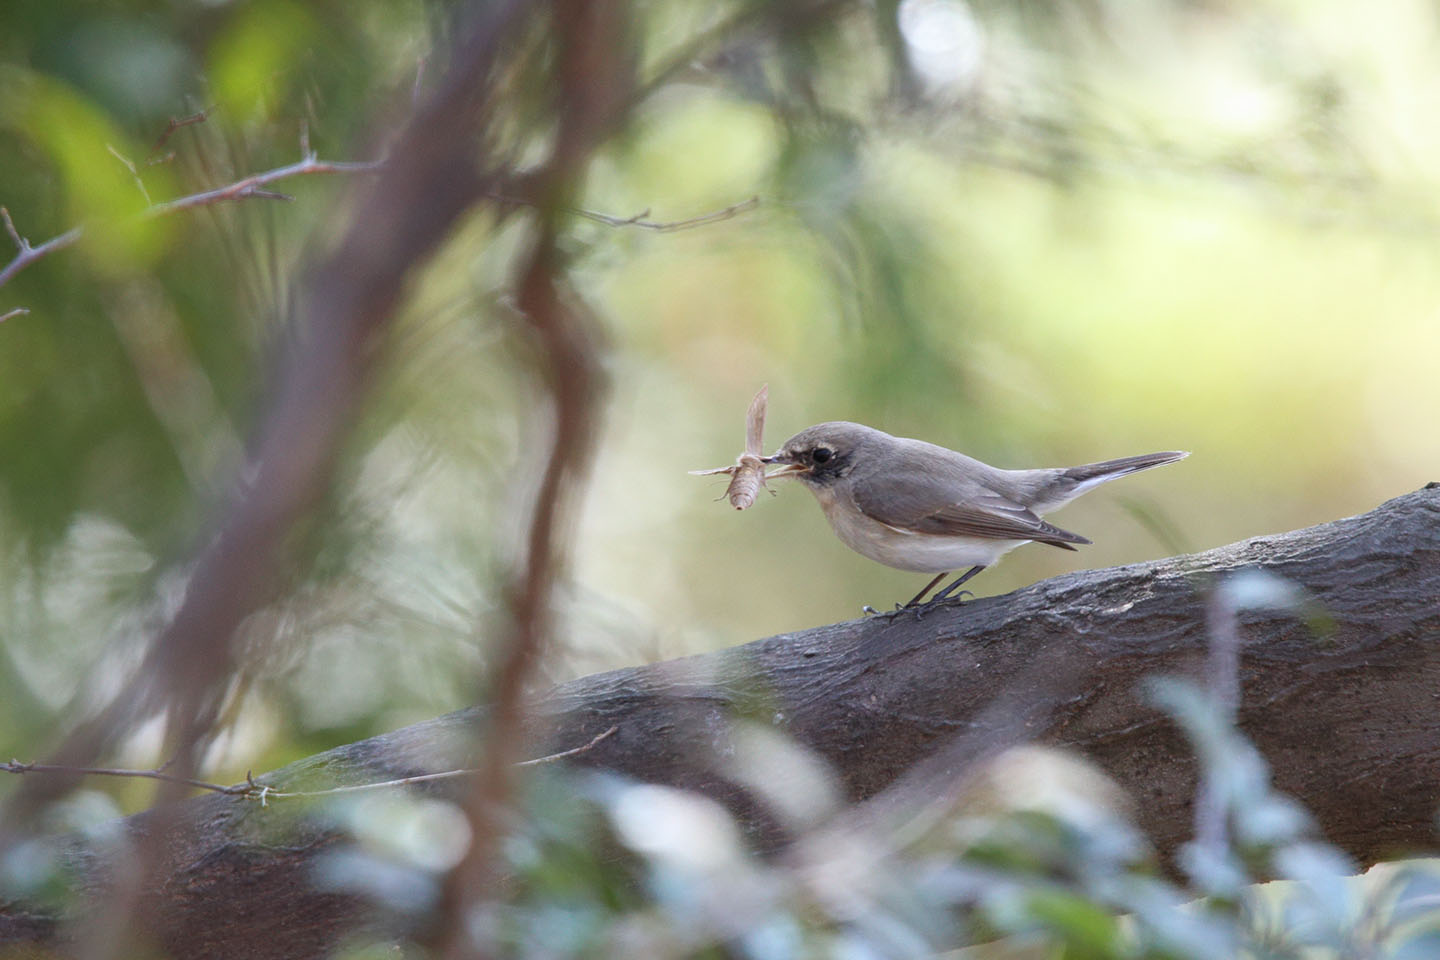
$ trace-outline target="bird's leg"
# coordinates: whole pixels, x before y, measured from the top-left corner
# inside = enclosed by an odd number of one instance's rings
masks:
[[[939,604],[950,598],[959,587],[985,568],[977,565],[970,569],[944,588],[933,597],[929,604]],[[964,593],[968,591],[960,591]]]
[[[948,575],[948,571],[943,571],[938,574],[918,593],[908,602],[901,607],[897,606],[897,609],[905,609],[915,607],[924,596],[942,580]],[[978,568],[971,573],[978,571]]]
[[[957,589],[985,567],[975,565],[939,592],[930,600],[921,604],[916,603],[937,582],[948,574],[942,574],[934,580],[915,598],[903,608],[897,604],[896,612],[887,616],[893,616],[905,610],[913,611],[916,621],[920,620],[924,614],[948,602],[959,602],[961,596],[970,592],[962,591],[956,594]]]

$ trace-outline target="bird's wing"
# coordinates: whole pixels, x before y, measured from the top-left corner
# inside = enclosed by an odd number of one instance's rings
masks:
[[[959,484],[936,478],[933,473],[912,472],[888,475],[880,483],[870,478],[857,478],[852,488],[856,504],[864,514],[884,524],[909,532],[949,536],[965,536],[1001,540],[1029,540],[1074,550],[1073,544],[1089,544],[1090,540],[1047,523],[1031,510],[978,482],[967,481]]]

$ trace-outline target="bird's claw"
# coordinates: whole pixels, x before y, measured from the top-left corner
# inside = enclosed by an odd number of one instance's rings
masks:
[[[968,590],[961,590],[952,595],[919,603],[908,605],[895,602],[893,610],[881,612],[869,604],[862,605],[862,613],[866,615],[891,620],[903,613],[912,612],[917,622],[927,613],[940,606],[962,605],[966,596],[974,600],[974,594]]]
[[[889,621],[898,615],[904,608],[897,603],[895,611],[881,611],[868,604],[862,605],[862,611],[866,616],[873,617]]]
[[[951,595],[932,599],[926,602],[910,606],[903,606],[897,602],[895,611],[888,616],[894,616],[903,611],[908,610],[913,612],[917,622],[922,619],[924,615],[937,608],[944,606],[956,606],[963,605],[965,596],[974,599],[975,595],[970,590],[961,590]]]

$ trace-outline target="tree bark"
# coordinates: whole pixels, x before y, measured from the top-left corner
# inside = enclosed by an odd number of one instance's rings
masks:
[[[1324,638],[1287,613],[1244,613],[1239,725],[1270,762],[1277,786],[1309,807],[1325,837],[1363,863],[1434,847],[1435,815],[1440,796],[1440,726],[1434,719],[1440,671],[1440,484],[1432,484],[1360,516],[1182,557],[1056,577],[1012,593],[912,616],[868,618],[765,639],[720,652],[581,678],[544,694],[533,713],[555,751],[581,745],[614,725],[614,733],[569,761],[699,791],[731,804],[758,850],[773,852],[786,842],[782,829],[722,773],[736,717],[771,725],[827,760],[850,803],[871,800],[961,736],[979,742],[1019,715],[1028,740],[1074,748],[1100,766],[1135,798],[1139,823],[1166,859],[1190,836],[1197,767],[1177,729],[1139,693],[1140,681],[1157,674],[1204,676],[1207,593],[1222,576],[1245,568],[1262,568],[1308,589],[1334,621]],[[365,916],[357,900],[315,890],[307,878],[316,856],[338,842],[333,830],[296,812],[297,803],[207,795],[188,801],[166,851],[168,882],[147,894],[152,931],[169,952],[189,957],[290,958],[321,956]],[[474,708],[328,751],[259,779],[281,791],[390,779],[467,765],[484,712]],[[41,913],[0,904],[0,946],[51,942],[64,928]],[[104,884],[102,858],[89,851],[82,860],[93,884]],[[424,788],[453,797],[465,789],[461,779]],[[146,831],[148,817],[128,820],[131,831]]]

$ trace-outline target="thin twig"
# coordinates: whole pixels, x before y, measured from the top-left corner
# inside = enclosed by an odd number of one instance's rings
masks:
[[[0,217],[3,221],[7,233],[21,255],[32,249],[28,240],[19,234],[6,207],[0,205]]]
[[[411,96],[411,100],[412,106],[419,103],[422,92],[426,68],[428,59],[428,55],[422,55],[417,58],[416,71],[412,85]]]
[[[660,232],[673,232],[703,226],[730,219],[759,206],[761,198],[757,195],[719,210],[677,221],[657,221],[650,218],[651,212],[650,207],[627,218],[576,207],[567,208],[568,213],[613,227],[633,227]],[[520,206],[534,206],[535,201],[519,196],[492,193],[490,198],[502,203]]]
[[[376,172],[385,161],[321,161],[311,152],[298,162],[246,177],[226,185],[175,199],[150,205],[138,215],[143,219],[155,218],[194,208],[250,198],[277,198],[284,196],[262,189],[268,184],[291,177],[318,174],[338,174]],[[7,231],[20,252],[0,272],[0,288],[29,265],[49,254],[73,245],[83,236],[85,225],[80,225],[38,246],[31,246],[16,230],[7,211],[3,217]]]
[[[0,763],[0,772],[16,774],[38,773],[61,774],[76,776],[105,776],[125,778],[141,778],[176,783],[218,793],[233,795],[249,793],[251,788],[248,784],[224,785],[186,777],[178,777],[164,773],[165,766],[147,770],[97,767],[75,767],[55,764],[27,763],[12,759],[8,762]]]
[[[419,783],[470,776],[480,773],[479,769],[457,769],[384,781],[351,785],[312,791],[281,791],[260,783],[248,774],[245,783],[225,785],[192,778],[172,776],[163,772],[173,761],[149,770],[120,768],[82,767],[36,763],[26,763],[14,759],[0,764],[0,772],[16,774],[39,773],[150,779],[188,786],[225,795],[241,796],[266,802],[271,799],[307,798],[367,790],[398,787]],[[586,753],[619,730],[618,725],[613,725],[582,745],[559,752],[514,763],[518,767],[545,765]]]
[[[7,312],[0,316],[0,324],[14,317],[24,315],[28,315],[31,311],[27,308],[16,308]]]
[[[589,220],[615,227],[631,226],[658,232],[671,232],[694,228],[730,219],[742,213],[758,207],[761,198],[757,195],[719,210],[677,221],[656,221],[649,218],[649,208],[626,219],[583,209],[572,209],[572,213]]]
[[[280,798],[314,797],[375,789],[399,787],[418,783],[473,776],[483,772],[477,768],[467,768],[425,774],[385,781],[344,786],[315,791],[288,791],[282,792],[262,787],[259,793],[252,789],[237,791],[252,796],[257,799]],[[514,763],[517,768],[549,764],[587,752],[619,730],[618,725],[614,725],[580,746],[553,754]]]
[[[153,202],[139,174],[135,164],[112,145],[107,143],[106,148],[128,171],[131,175],[147,206],[152,206]]]
[[[313,152],[307,154],[302,160],[293,164],[250,176],[218,188],[154,205],[141,214],[147,218],[161,216],[187,209],[257,196],[265,185],[280,180],[300,175],[374,172],[382,167],[383,161],[319,161]]]
[[[150,154],[151,158],[160,150],[174,133],[179,129],[186,126],[202,123],[208,119],[209,110],[207,109],[186,117],[180,118],[171,117],[165,129],[151,148]]]

